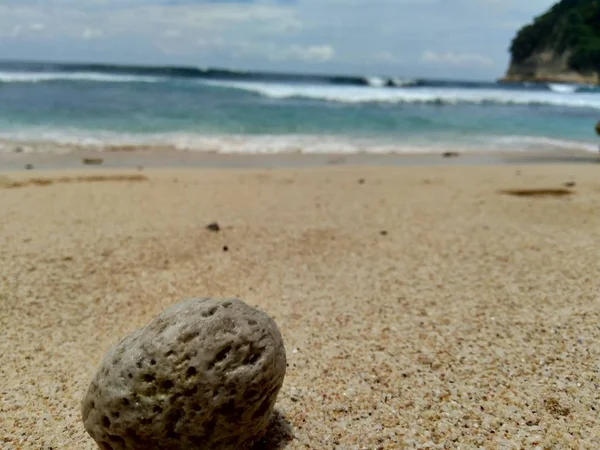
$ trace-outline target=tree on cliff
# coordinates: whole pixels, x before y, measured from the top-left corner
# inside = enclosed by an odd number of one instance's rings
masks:
[[[562,0],[556,4],[544,14],[536,18],[533,23],[522,28],[515,37],[510,48],[514,62],[519,63],[523,62],[533,54],[547,50],[551,50],[558,54],[569,53],[569,68],[581,72],[600,72],[600,0]]]

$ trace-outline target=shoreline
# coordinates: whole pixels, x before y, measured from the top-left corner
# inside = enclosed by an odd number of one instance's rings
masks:
[[[0,172],[12,172],[30,169],[30,171],[72,169],[128,169],[141,170],[147,168],[212,168],[216,169],[239,168],[292,168],[338,166],[482,166],[569,164],[600,164],[600,154],[581,151],[466,153],[455,152],[419,154],[373,154],[367,153],[337,154],[329,153],[317,154],[295,153],[267,154],[232,154],[185,151],[110,151],[87,151],[59,154],[53,153],[0,153]]]

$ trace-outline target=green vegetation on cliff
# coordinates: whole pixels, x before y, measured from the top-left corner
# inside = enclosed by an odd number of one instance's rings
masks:
[[[549,11],[535,19],[533,23],[522,28],[512,42],[511,51],[514,62],[519,63],[523,62],[533,54],[547,50],[551,50],[558,54],[570,53],[569,64],[571,69],[582,72],[600,72],[600,0],[562,0],[553,6]]]

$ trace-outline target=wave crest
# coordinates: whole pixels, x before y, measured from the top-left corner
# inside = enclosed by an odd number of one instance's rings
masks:
[[[201,83],[223,88],[237,89],[275,99],[289,99],[294,98],[321,101],[348,103],[418,103],[442,105],[471,104],[526,105],[547,105],[560,107],[600,109],[600,93],[594,92],[576,94],[567,96],[558,93],[547,91],[531,91],[483,88],[479,89],[465,88],[453,88],[417,87],[390,89],[373,87],[312,85],[272,83],[216,81],[202,81]]]
[[[53,81],[75,81],[98,82],[131,82],[148,83],[160,81],[159,77],[114,74],[87,72],[18,72],[6,71],[0,73],[0,83],[35,83]]]

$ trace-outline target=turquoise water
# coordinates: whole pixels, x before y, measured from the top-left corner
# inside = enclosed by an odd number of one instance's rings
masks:
[[[235,152],[426,152],[454,149],[465,151],[536,150],[578,149],[597,152],[598,140],[593,129],[600,116],[600,91],[589,87],[550,85],[536,86],[413,80],[397,80],[385,86],[382,79],[364,79],[365,83],[353,84],[321,79],[262,79],[249,75],[230,78],[114,73],[110,70],[96,71],[0,70],[0,151],[12,151],[15,143],[31,146],[32,151],[52,151],[54,145],[99,146],[111,145],[158,146],[199,151]]]

